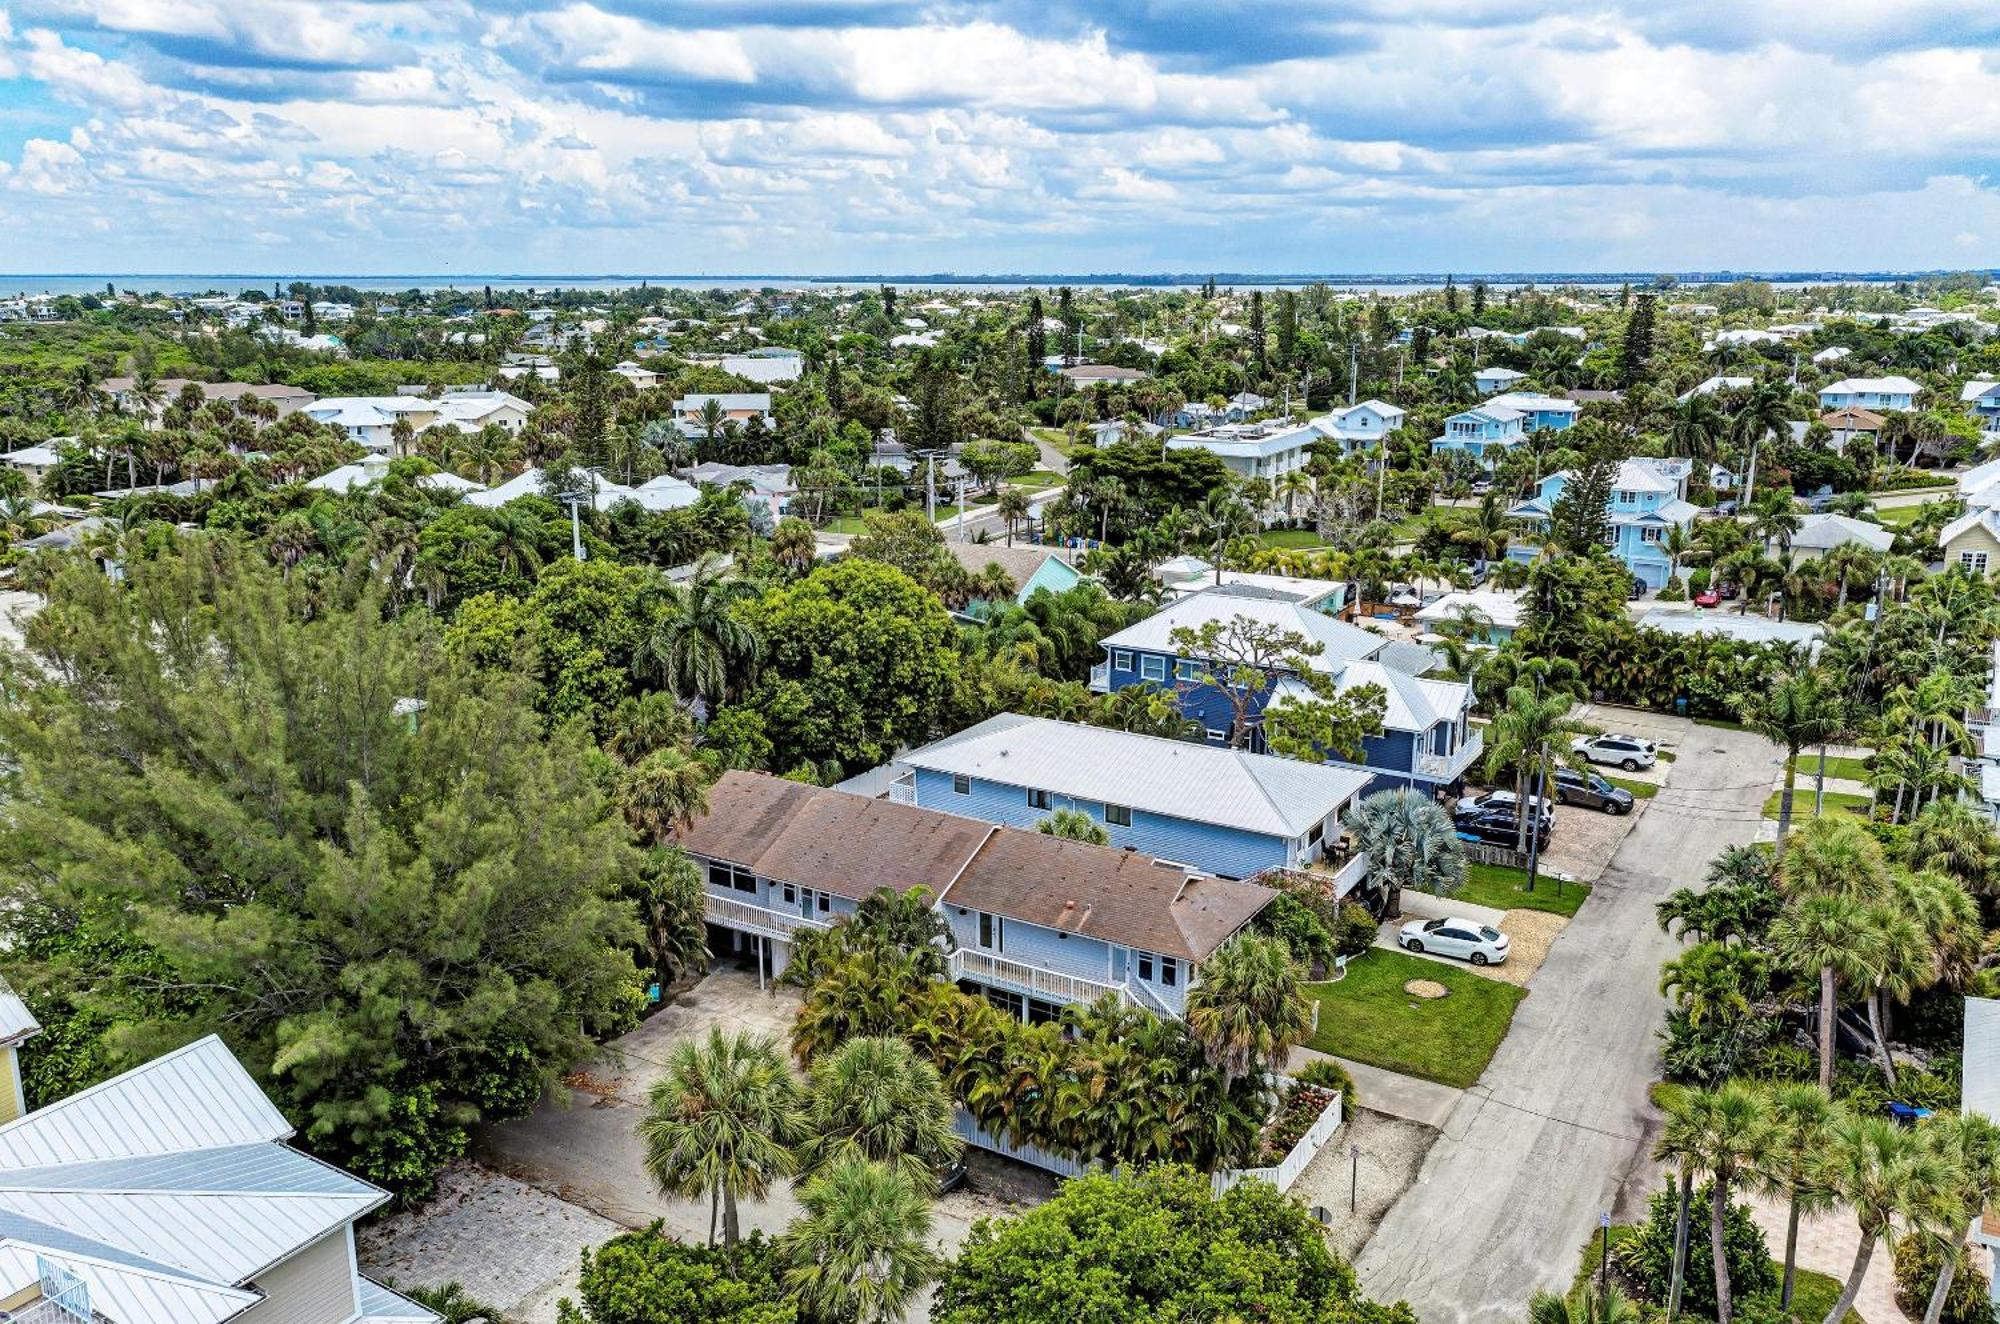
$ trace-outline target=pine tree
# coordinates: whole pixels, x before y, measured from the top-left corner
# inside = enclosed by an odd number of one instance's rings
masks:
[[[1621,285],[1619,297],[1619,307],[1622,309],[1628,308],[1632,293],[1630,283],[1626,282]]]
[[[1448,274],[1443,293],[1445,308],[1448,314],[1456,315],[1460,309],[1460,295],[1453,278]]]
[[[1573,555],[1587,555],[1605,548],[1611,528],[1608,511],[1616,469],[1615,462],[1599,458],[1586,463],[1566,482],[1552,509],[1550,534],[1557,544]]]
[[[837,352],[831,352],[827,357],[825,373],[825,391],[829,406],[837,416],[843,411],[845,400],[845,389],[840,358]]]
[[[1074,303],[1073,290],[1065,285],[1058,291],[1058,317],[1062,327],[1062,341],[1061,352],[1065,366],[1074,366],[1077,361],[1077,343],[1081,325]]]
[[[1482,280],[1477,280],[1473,283],[1471,297],[1470,312],[1475,317],[1481,316],[1486,309],[1488,292],[1486,282]]]
[[[1250,323],[1249,328],[1251,357],[1257,375],[1260,379],[1267,374],[1266,333],[1263,292],[1257,291],[1252,294],[1250,308]]]
[[[1031,296],[1025,337],[1028,377],[1027,397],[1033,399],[1039,395],[1039,384],[1047,354],[1047,335],[1044,323],[1046,315],[1041,297],[1038,293]]]
[[[1420,361],[1428,357],[1431,345],[1432,331],[1426,326],[1419,325],[1412,331],[1411,353],[1413,358]]]
[[[885,285],[881,289],[881,295],[884,318],[892,324],[896,321],[896,306],[897,294],[894,287]]]
[[[1638,295],[1628,318],[1619,356],[1619,373],[1621,385],[1629,387],[1641,380],[1653,353],[1655,337],[1656,294],[1645,292]]]
[[[1276,333],[1278,363],[1281,368],[1291,368],[1297,363],[1299,322],[1298,298],[1294,291],[1285,291],[1280,296],[1278,319]]]

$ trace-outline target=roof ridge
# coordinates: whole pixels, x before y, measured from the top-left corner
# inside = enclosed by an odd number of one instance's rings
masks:
[[[0,1139],[4,1139],[27,1124],[53,1115],[73,1104],[104,1092],[117,1085],[146,1073],[214,1043],[241,1069],[219,1034],[211,1033],[114,1076],[47,1104],[0,1126]],[[297,1132],[287,1119],[287,1131],[265,1143],[286,1139]],[[194,1148],[227,1148],[235,1146],[200,1146]],[[183,1149],[168,1152],[188,1152]]]

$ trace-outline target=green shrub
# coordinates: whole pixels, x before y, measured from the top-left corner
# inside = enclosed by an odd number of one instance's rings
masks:
[[[1639,1295],[1656,1304],[1664,1304],[1669,1297],[1677,1208],[1677,1189],[1671,1186],[1656,1193],[1649,1202],[1649,1217],[1627,1240],[1613,1249],[1614,1262],[1632,1281]],[[1735,1300],[1741,1300],[1778,1287],[1778,1274],[1761,1230],[1756,1225],[1747,1205],[1732,1204],[1725,1219],[1725,1254]],[[1709,1217],[1711,1184],[1702,1184],[1691,1197],[1683,1309],[1689,1314],[1714,1318],[1716,1308]]]
[[[1899,1241],[1894,1254],[1895,1302],[1912,1319],[1921,1319],[1927,1307],[1943,1260],[1942,1250],[1930,1237],[1906,1236]],[[1993,1324],[1988,1279],[1962,1244],[1955,1249],[1958,1261],[1941,1317],[1941,1324]]]
[[[1333,937],[1338,955],[1353,957],[1367,951],[1373,944],[1379,929],[1379,922],[1364,906],[1350,902],[1341,905]]]
[[[1675,576],[1662,586],[1657,595],[1657,600],[1674,602],[1685,601],[1687,597],[1687,589],[1680,576]]]
[[[663,1320],[700,1324],[794,1324],[797,1309],[779,1283],[782,1267],[773,1247],[755,1232],[730,1251],[693,1246],[666,1239],[657,1221],[646,1230],[616,1235],[594,1251],[584,1248],[578,1290],[582,1308],[565,1298],[558,1306],[559,1324],[649,1324]]]
[[[1316,1058],[1297,1071],[1290,1073],[1294,1079],[1303,1084],[1324,1089],[1341,1091],[1344,1097],[1344,1109],[1351,1110],[1360,1104],[1358,1091],[1348,1070],[1336,1060]]]
[[[1335,938],[1319,913],[1292,893],[1282,892],[1258,916],[1253,926],[1260,932],[1282,939],[1298,962],[1310,968],[1323,968],[1330,965],[1336,950]]]

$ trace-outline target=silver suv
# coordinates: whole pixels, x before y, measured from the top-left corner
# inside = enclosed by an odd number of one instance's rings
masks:
[[[1594,737],[1580,737],[1572,742],[1572,751],[1593,763],[1615,765],[1629,771],[1652,767],[1656,760],[1657,748],[1654,743],[1629,734],[1610,733]]]

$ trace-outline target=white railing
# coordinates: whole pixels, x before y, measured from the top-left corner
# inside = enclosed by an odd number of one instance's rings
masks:
[[[1105,693],[1109,692],[1109,678],[1110,668],[1108,663],[1097,663],[1092,666],[1090,675],[1089,688],[1092,692]]]
[[[1331,885],[1336,898],[1343,898],[1367,880],[1369,871],[1369,856],[1364,852],[1358,852],[1349,861],[1331,873]]]
[[[916,798],[914,778],[914,772],[906,772],[890,782],[888,789],[888,799],[893,802],[904,804],[914,804]]]
[[[1089,1003],[1110,992],[1129,998],[1129,990],[1118,985],[1040,968],[974,949],[959,948],[947,959],[951,978],[1003,986],[1062,1003]]]
[[[1142,981],[1129,978],[1123,990],[1129,999],[1138,1006],[1159,1016],[1179,1019],[1182,1013]]]
[[[1473,731],[1457,750],[1450,754],[1420,753],[1415,770],[1418,775],[1447,781],[1464,772],[1483,753],[1483,731]]]
[[[1337,1092],[1307,1131],[1278,1164],[1272,1167],[1220,1170],[1211,1175],[1214,1192],[1218,1197],[1235,1185],[1246,1180],[1264,1180],[1282,1193],[1288,1191],[1305,1169],[1332,1138],[1342,1123],[1344,1115],[1344,1096]]]
[[[787,939],[799,930],[819,930],[828,927],[825,922],[793,912],[773,910],[767,907],[709,893],[705,895],[705,917],[709,922],[725,927],[772,938]]]
[[[1034,1166],[1063,1177],[1074,1177],[1093,1170],[1099,1165],[1056,1154],[1034,1145],[1013,1143],[1002,1136],[992,1136],[961,1106],[954,1112],[953,1130],[968,1145]]]

